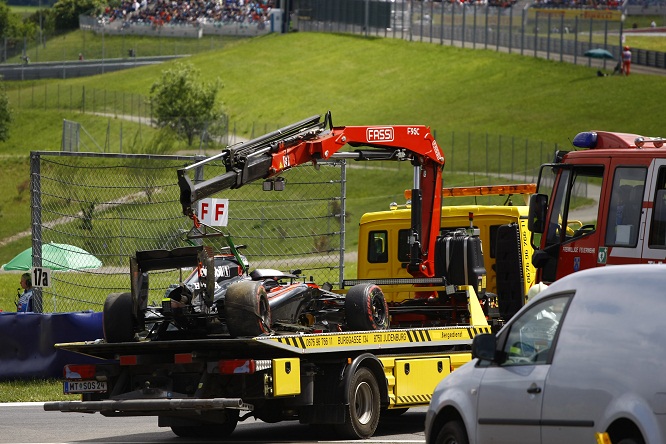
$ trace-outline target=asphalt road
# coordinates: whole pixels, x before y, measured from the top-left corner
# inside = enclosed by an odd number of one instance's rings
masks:
[[[0,443],[75,443],[84,442],[107,443],[168,443],[181,444],[196,442],[176,437],[169,428],[159,428],[155,417],[109,418],[96,414],[45,412],[42,403],[0,403]],[[270,424],[255,420],[249,420],[239,423],[231,438],[224,443],[324,443],[328,442],[343,443],[347,442],[362,443],[425,443],[424,433],[425,407],[411,409],[401,416],[389,418],[381,422],[375,435],[370,440],[354,441],[338,441],[325,429],[302,425],[297,422],[286,422]],[[220,442],[212,440],[208,442]]]

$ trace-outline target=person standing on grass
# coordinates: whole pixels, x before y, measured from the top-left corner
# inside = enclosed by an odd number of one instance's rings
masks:
[[[17,312],[33,312],[33,291],[30,273],[25,273],[21,275],[20,284],[24,291],[20,296],[17,303]]]
[[[629,46],[624,46],[624,50],[622,54],[623,72],[627,77],[630,73],[631,61],[632,55]]]

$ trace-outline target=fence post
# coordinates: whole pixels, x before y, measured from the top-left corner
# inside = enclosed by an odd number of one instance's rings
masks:
[[[485,149],[485,154],[486,159],[485,162],[486,166],[485,171],[486,169],[486,177],[489,177],[489,148],[487,143],[486,142]]]
[[[538,27],[539,17],[539,13],[538,9],[535,13],[534,32],[534,55],[535,59],[537,57],[538,37],[538,32],[539,28]]]
[[[42,229],[41,210],[42,206],[41,197],[41,184],[40,157],[39,153],[31,152],[30,159],[31,216],[32,248],[32,263],[33,267],[42,267]],[[42,313],[43,309],[42,290],[40,286],[33,289],[33,310],[38,313]]]
[[[521,21],[521,49],[520,54],[524,56],[525,32],[525,26],[527,18],[526,15],[526,10],[524,9],[522,10]]]
[[[498,169],[497,176],[499,177],[501,176],[502,166],[502,134],[498,135],[498,150],[499,154],[498,159]]]
[[[589,22],[589,48],[587,49],[591,49],[592,47],[593,27],[593,19],[591,18]],[[588,67],[591,67],[591,57],[589,57],[588,60]]]
[[[549,14],[547,18],[547,25],[548,29],[547,34],[547,48],[546,55],[547,55],[546,59],[550,61],[551,41],[551,15]]]
[[[578,16],[576,16],[574,22],[574,65],[577,65],[577,57],[579,49],[578,40]]]
[[[473,49],[476,49],[477,23],[477,12],[478,6],[475,2],[474,7],[473,29]]]
[[[512,54],[512,44],[513,32],[512,34],[513,27],[512,22],[513,24],[513,7],[509,7],[509,41],[508,52]]]
[[[451,154],[452,152],[451,159],[451,169],[454,170],[455,170],[454,165],[454,155],[453,155],[455,151],[454,146],[455,148],[455,131],[452,131],[451,136]]]
[[[528,162],[528,139],[526,139],[525,142],[525,150],[524,154],[525,160],[524,162],[525,178],[527,178]]]
[[[462,30],[461,41],[461,45],[464,49],[465,45],[465,41],[466,21],[466,9],[468,9],[464,6],[463,5],[462,22],[462,26],[461,30]]]
[[[607,49],[608,41],[608,20],[604,20],[604,49]],[[605,57],[603,60],[603,68],[606,69],[607,65],[607,60]]]
[[[497,27],[496,34],[496,52],[499,52],[500,44],[500,35],[501,23],[500,19],[501,19],[500,7],[496,7],[496,16],[497,18],[496,23]]]
[[[443,45],[444,35],[444,18],[445,8],[443,3],[441,3],[440,16],[440,45]]]
[[[487,4],[485,6],[485,17],[484,44],[484,49],[488,49],[488,27],[489,15],[488,17],[489,12],[489,8]]]
[[[512,144],[511,142],[512,147],[511,154],[512,152],[511,159],[511,179],[512,183],[514,179],[515,163],[515,136],[512,136]]]

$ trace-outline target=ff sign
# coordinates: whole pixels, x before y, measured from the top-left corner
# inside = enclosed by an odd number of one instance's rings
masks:
[[[219,199],[209,198],[207,199],[203,199],[198,202],[197,207],[199,220],[205,224],[211,226],[227,226],[228,221],[229,199]]]

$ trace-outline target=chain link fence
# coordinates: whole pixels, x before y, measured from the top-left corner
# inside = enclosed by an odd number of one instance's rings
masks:
[[[202,157],[58,152],[31,152],[33,267],[51,268],[50,286],[37,289],[36,299],[43,312],[100,311],[108,293],[130,291],[129,257],[139,250],[171,249],[203,242],[217,251],[227,245],[224,237],[187,239],[186,234],[192,227],[192,222],[182,214],[176,177],[176,170],[197,161]],[[263,191],[261,182],[222,192],[215,197],[229,199],[229,223],[223,230],[231,236],[235,245],[246,245],[240,252],[248,258],[251,268],[276,268],[286,271],[300,269],[304,277],[313,277],[317,282],[339,284],[343,275],[345,195],[345,161],[319,162],[319,169],[303,165],[284,172],[286,191]],[[169,285],[187,277],[188,270],[167,270],[151,273],[149,302],[159,302]],[[227,171],[222,163],[211,162],[196,177],[205,180]]]

